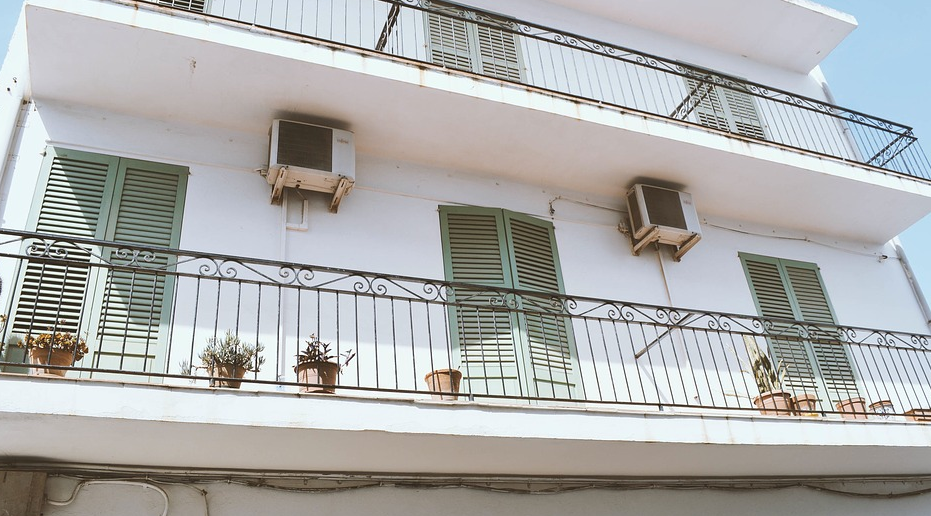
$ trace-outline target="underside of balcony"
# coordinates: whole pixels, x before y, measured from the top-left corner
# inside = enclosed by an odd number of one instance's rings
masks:
[[[700,215],[723,217],[874,243],[885,242],[931,211],[931,187],[927,180],[880,169],[885,152],[898,153],[911,136],[876,142],[881,153],[849,160],[698,126],[594,101],[377,53],[177,10],[96,0],[74,1],[65,9],[45,0],[32,0],[26,10],[32,95],[40,107],[45,100],[88,106],[150,118],[182,121],[265,134],[274,118],[294,119],[354,130],[359,152],[548,186],[621,197],[630,185],[648,177],[692,192]],[[264,167],[263,157],[257,156],[250,168]],[[828,137],[846,145],[842,132]],[[99,70],[106,70],[107,81],[100,81]],[[857,159],[870,160],[871,165],[856,165]]]
[[[372,396],[233,392],[222,389],[136,385],[102,381],[44,379],[0,374],[0,385],[5,393],[0,403],[5,437],[0,445],[0,464],[20,469],[37,465],[50,469],[77,464],[111,467],[134,467],[221,471],[404,474],[640,478],[863,477],[926,475],[931,454],[931,425],[797,418],[542,407],[528,405],[398,400]]]

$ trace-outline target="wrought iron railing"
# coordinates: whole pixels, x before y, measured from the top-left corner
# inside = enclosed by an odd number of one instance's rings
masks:
[[[323,380],[300,378],[293,367],[311,334],[331,344],[334,356],[351,350],[356,356],[337,378],[336,392],[350,396],[377,390],[381,396],[428,397],[442,391],[452,398],[452,388],[424,381],[429,372],[455,369],[463,375],[456,399],[467,400],[638,406],[645,409],[759,411],[761,389],[754,378],[752,350],[768,350],[772,344],[820,347],[822,355],[846,356],[854,378],[844,384],[817,378],[799,382],[785,377],[780,388],[799,400],[814,399],[809,406],[773,410],[810,415],[842,414],[848,417],[931,417],[931,336],[810,323],[510,289],[256,259],[0,230],[0,272],[4,280],[4,372],[63,371],[68,377],[115,378],[131,381],[209,385],[223,375],[208,370],[198,357],[211,339],[230,331],[246,342],[264,344],[263,366],[243,379],[243,390],[325,388]],[[57,369],[33,365],[24,345],[37,337],[68,332],[86,340],[88,353],[71,367],[68,360]]]
[[[141,0],[187,12],[192,11],[212,17],[385,54],[462,73],[480,75],[623,110],[639,112],[755,140],[797,149],[927,180],[931,179],[931,166],[910,127],[769,86],[586,37],[461,5],[429,0],[265,0],[213,0],[206,3],[187,0]]]

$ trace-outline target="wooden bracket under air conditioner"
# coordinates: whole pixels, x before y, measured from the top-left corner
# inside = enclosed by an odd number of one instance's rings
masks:
[[[272,205],[280,205],[282,202],[282,198],[284,189],[289,172],[289,168],[286,166],[281,166],[278,172],[278,175],[272,186],[271,201]]]
[[[329,211],[333,213],[337,213],[342,200],[352,189],[354,185],[354,180],[344,176],[340,176],[332,194]],[[290,169],[286,166],[282,166],[279,170],[274,182],[272,185],[271,203],[275,205],[280,205],[282,201],[284,189],[287,183]]]
[[[638,256],[647,245],[654,243],[659,243],[661,236],[661,232],[659,227],[654,226],[642,239],[633,241],[633,255]],[[698,243],[701,238],[701,234],[695,233],[679,246],[674,246],[676,250],[673,255],[676,262],[681,261],[682,257]]]
[[[331,213],[337,213],[340,204],[344,196],[350,192],[354,185],[354,180],[346,177],[340,177],[339,181],[333,193],[333,195],[329,209]]]

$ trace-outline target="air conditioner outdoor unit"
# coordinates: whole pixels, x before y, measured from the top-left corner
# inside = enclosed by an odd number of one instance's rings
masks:
[[[699,220],[690,193],[642,184],[636,184],[629,190],[627,197],[634,254],[638,255],[647,244],[654,243],[676,246],[675,258],[677,261],[701,239],[701,232]]]
[[[269,164],[267,180],[272,186],[272,203],[280,205],[283,188],[296,188],[333,194],[330,210],[336,212],[342,197],[351,192],[355,179],[355,157],[354,136],[352,132],[327,127],[284,120],[274,120],[272,125]]]

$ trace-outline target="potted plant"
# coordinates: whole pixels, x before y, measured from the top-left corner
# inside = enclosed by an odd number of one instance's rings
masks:
[[[750,367],[760,394],[753,399],[753,403],[760,410],[763,415],[794,415],[794,410],[791,393],[783,391],[781,387],[786,371],[785,367],[780,363],[774,366],[768,355],[761,349],[753,336],[745,335],[743,338],[750,362]]]
[[[68,371],[59,367],[69,367],[83,358],[88,351],[86,340],[73,333],[62,331],[55,331],[51,327],[49,332],[34,336],[29,334],[16,344],[28,350],[30,364],[35,365],[54,366],[52,367],[34,367],[30,369],[30,374],[42,376],[53,376],[64,377]]]
[[[227,378],[227,380],[211,380],[211,386],[238,389],[246,372],[258,372],[265,361],[261,354],[265,347],[260,343],[252,344],[243,342],[236,334],[228,330],[224,338],[220,339],[213,337],[207,339],[208,345],[199,353],[199,358],[207,369],[209,376]]]
[[[305,348],[297,354],[297,364],[295,368],[299,383],[308,384],[314,384],[326,386],[335,386],[338,375],[343,367],[347,366],[355,356],[354,351],[350,349],[339,355],[341,362],[332,361],[338,357],[330,349],[330,344],[322,342],[316,338],[315,334],[311,334]],[[307,385],[301,388],[301,392],[335,393],[335,387],[315,387]]]
[[[462,378],[462,373],[456,369],[437,369],[427,374],[424,378],[428,388],[428,390],[442,393],[432,395],[432,399],[443,400],[454,400],[458,399],[457,393],[459,392],[460,383]]]

